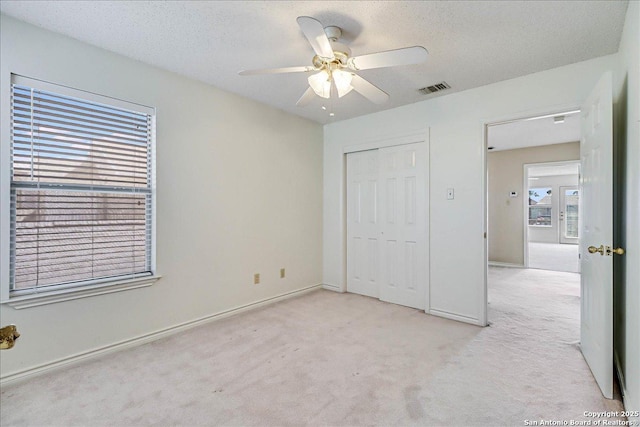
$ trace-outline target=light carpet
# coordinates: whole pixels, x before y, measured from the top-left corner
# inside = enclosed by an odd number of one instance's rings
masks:
[[[276,426],[322,425],[524,425],[525,420],[583,420],[585,411],[622,410],[619,400],[604,400],[576,345],[579,337],[579,275],[533,270],[490,268],[490,327],[481,328],[427,315],[422,312],[356,295],[318,291],[195,328],[186,332],[1,388],[1,426],[54,425],[68,426],[203,425],[253,425]]]
[[[574,244],[560,244],[550,243],[528,242],[529,267],[539,269],[580,273],[579,246]]]

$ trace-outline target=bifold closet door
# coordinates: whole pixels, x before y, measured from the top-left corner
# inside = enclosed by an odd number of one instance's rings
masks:
[[[347,291],[377,298],[379,294],[379,286],[378,282],[379,270],[378,266],[379,244],[378,209],[377,203],[378,197],[378,150],[349,153],[347,157]]]
[[[423,142],[347,154],[347,291],[364,295],[376,297],[388,302],[423,309],[427,308],[428,286],[428,144]]]
[[[379,175],[380,189],[379,193],[380,253],[380,300],[421,309],[427,308],[428,288],[428,150],[426,142],[379,149]]]

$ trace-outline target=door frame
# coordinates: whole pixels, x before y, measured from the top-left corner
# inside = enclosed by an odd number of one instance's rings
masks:
[[[429,184],[427,188],[428,194],[431,194],[431,184],[430,173],[431,169],[430,128],[426,127],[413,132],[389,135],[368,139],[363,139],[360,143],[343,147],[342,152],[342,169],[343,173],[342,186],[342,198],[341,214],[340,229],[342,249],[342,283],[338,291],[343,293],[347,291],[347,224],[348,220],[347,215],[347,154],[357,152],[423,142],[427,143],[428,163],[428,180]],[[430,314],[430,286],[431,280],[430,259],[431,253],[429,239],[427,243],[428,259],[426,260],[428,275],[427,274],[428,285],[425,294],[426,299],[425,304],[425,313]],[[430,219],[430,215],[427,224],[427,232],[429,233],[431,228]],[[431,209],[427,199],[427,213]]]
[[[524,264],[523,262],[524,268],[529,268],[529,256],[528,252],[529,237],[528,214],[528,198],[524,197],[528,192],[528,186],[529,168],[539,166],[561,166],[571,164],[578,164],[578,170],[580,170],[580,165],[581,161],[579,160],[556,161],[535,163],[527,163],[523,165],[523,210],[524,214],[523,221],[523,235],[524,239],[523,243],[524,247]],[[558,227],[557,231],[558,242],[560,242],[560,235],[561,231],[560,229],[559,212],[560,196],[558,193],[558,209],[555,213],[558,218]]]
[[[481,121],[482,143],[482,165],[484,172],[482,176],[484,227],[484,285],[483,289],[484,299],[481,315],[481,320],[483,325],[488,326],[488,273],[489,261],[488,238],[489,203],[488,202],[488,152],[489,142],[488,131],[490,126],[505,124],[537,118],[551,117],[580,111],[580,102],[575,102],[568,104],[553,105],[519,112],[509,112],[500,116],[488,117]],[[525,259],[528,259],[528,253]]]

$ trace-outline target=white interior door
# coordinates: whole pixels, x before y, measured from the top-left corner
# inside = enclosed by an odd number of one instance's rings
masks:
[[[582,107],[582,138],[580,146],[582,168],[580,182],[581,187],[580,226],[581,286],[581,346],[582,352],[604,396],[612,399],[613,391],[613,303],[612,287],[613,255],[610,248],[613,236],[612,195],[612,78],[609,72],[604,74]],[[601,248],[601,252],[590,253],[588,247]]]
[[[378,150],[365,151],[347,154],[347,291],[354,293],[375,297],[379,296],[378,278],[379,274],[378,262],[379,250],[378,199]]]
[[[380,285],[380,300],[421,309],[425,309],[428,305],[428,204],[428,147],[426,142],[384,148],[379,150],[380,192]]]
[[[565,244],[578,244],[579,230],[579,188],[576,186],[559,186],[559,217],[560,243]]]

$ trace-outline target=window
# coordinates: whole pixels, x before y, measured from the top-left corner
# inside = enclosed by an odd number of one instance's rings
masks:
[[[579,238],[579,189],[569,189],[564,191],[564,203],[565,215],[564,222],[565,228],[564,233],[566,238]]]
[[[11,297],[49,291],[120,283],[124,280],[151,276],[153,272],[153,157],[154,111],[150,108],[13,75],[11,94],[11,145],[9,289]]]
[[[541,188],[529,188],[529,211],[528,224],[532,226],[546,226],[551,227],[552,201],[552,189],[549,187],[545,187]]]

